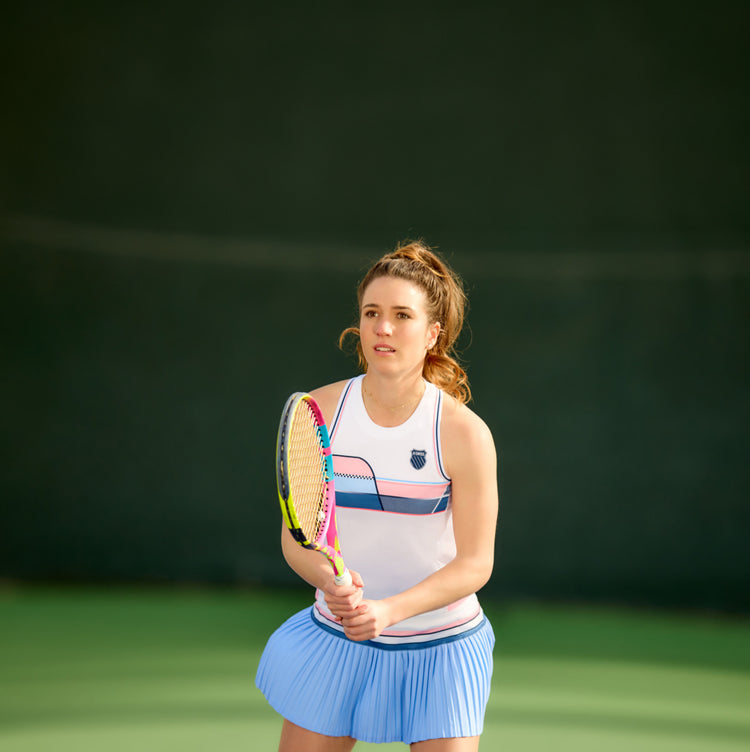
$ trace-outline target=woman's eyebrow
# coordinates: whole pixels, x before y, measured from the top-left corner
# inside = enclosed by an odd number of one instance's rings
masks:
[[[390,307],[394,310],[402,310],[411,311],[415,310],[412,307],[404,305],[396,305]],[[375,303],[364,303],[362,306],[363,309],[368,308],[380,308],[381,306]]]

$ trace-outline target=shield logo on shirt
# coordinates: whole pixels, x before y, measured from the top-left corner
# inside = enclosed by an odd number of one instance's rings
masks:
[[[417,470],[421,469],[425,466],[426,462],[426,450],[421,450],[413,449],[411,453],[410,464]]]

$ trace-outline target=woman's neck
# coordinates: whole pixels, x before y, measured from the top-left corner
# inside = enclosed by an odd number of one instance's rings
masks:
[[[404,423],[415,411],[421,400],[427,386],[421,375],[413,379],[405,380],[392,380],[380,379],[367,372],[362,381],[362,393],[365,407],[370,417],[376,424],[386,427],[392,427]]]

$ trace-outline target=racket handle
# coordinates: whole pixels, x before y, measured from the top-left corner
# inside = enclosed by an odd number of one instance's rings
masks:
[[[337,586],[350,586],[352,583],[352,578],[350,573],[348,569],[345,569],[342,575],[335,576],[334,581]]]

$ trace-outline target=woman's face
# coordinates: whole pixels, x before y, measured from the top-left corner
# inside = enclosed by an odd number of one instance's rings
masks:
[[[364,290],[360,315],[360,343],[369,368],[395,375],[412,371],[421,374],[426,352],[435,344],[440,328],[439,322],[429,322],[425,292],[420,287],[406,280],[384,275],[373,280]]]

